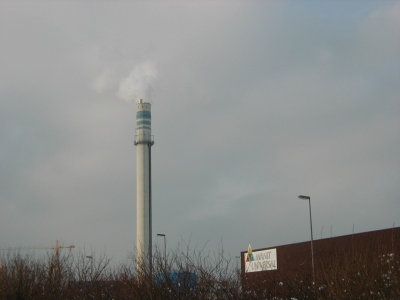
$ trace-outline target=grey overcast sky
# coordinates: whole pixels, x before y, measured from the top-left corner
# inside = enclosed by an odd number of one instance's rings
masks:
[[[400,226],[400,183],[400,1],[355,1],[0,1],[0,248],[26,246],[52,246],[57,238],[66,245],[73,244],[81,251],[105,252],[116,262],[122,261],[136,246],[136,150],[134,146],[136,103],[139,97],[152,104],[152,126],[155,143],[153,147],[153,240],[157,243],[156,233],[166,234],[168,248],[174,248],[182,241],[217,252],[222,248],[233,257],[251,245],[254,249],[310,240],[308,203],[297,198],[298,194],[311,195],[315,239],[349,234],[362,232]]]

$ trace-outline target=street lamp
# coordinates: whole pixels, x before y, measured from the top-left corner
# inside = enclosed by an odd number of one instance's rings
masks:
[[[315,285],[315,276],[314,259],[313,242],[313,237],[312,224],[311,207],[311,203],[310,196],[299,195],[298,198],[304,200],[308,200],[309,202],[310,220],[311,238],[311,245],[312,263],[313,281],[313,285]]]
[[[163,237],[164,241],[164,252],[165,266],[166,264],[166,235],[164,234],[157,234],[157,237]]]
[[[241,261],[240,260],[241,256],[235,256],[236,260],[237,258],[236,262],[236,266],[237,274],[240,274],[239,267],[239,261],[240,263],[240,268],[241,266]]]

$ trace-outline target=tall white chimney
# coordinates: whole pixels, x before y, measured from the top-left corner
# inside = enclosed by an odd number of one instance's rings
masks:
[[[152,231],[151,178],[151,148],[154,143],[153,137],[151,134],[151,104],[144,102],[141,98],[138,104],[137,102],[136,123],[136,132],[134,144],[137,148],[137,245],[137,268],[144,268],[148,271],[151,271],[152,257]]]

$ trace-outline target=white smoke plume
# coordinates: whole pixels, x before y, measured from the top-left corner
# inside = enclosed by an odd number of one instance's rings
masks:
[[[156,67],[155,62],[151,61],[146,61],[142,63],[137,65],[136,65],[128,76],[128,77],[122,80],[119,86],[119,89],[117,94],[120,99],[124,100],[129,103],[135,100],[142,98],[148,101],[153,92],[157,78],[158,73]]]

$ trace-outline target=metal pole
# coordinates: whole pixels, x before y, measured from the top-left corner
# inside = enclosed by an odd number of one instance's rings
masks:
[[[298,198],[304,200],[308,200],[309,202],[310,220],[311,241],[311,246],[312,264],[313,282],[314,292],[315,290],[315,275],[314,258],[313,241],[313,235],[312,222],[311,205],[311,197],[309,196],[299,195]]]
[[[167,266],[167,262],[166,247],[166,237],[164,233],[164,257],[165,269],[166,271]]]
[[[148,244],[149,250],[148,248],[149,254],[149,258],[148,256],[149,261],[150,271],[150,275],[152,276],[153,267],[152,250],[152,191],[151,172],[151,148],[152,144],[148,142],[149,158],[149,246]]]
[[[166,260],[167,259],[166,252],[166,235],[164,234],[157,234],[157,236],[162,236],[164,240],[164,254],[165,266],[165,268],[167,263]]]
[[[310,218],[311,237],[311,245],[312,261],[313,280],[313,285],[315,285],[315,274],[314,259],[313,242],[313,234],[312,223],[311,206],[311,201],[309,196],[309,202]]]

